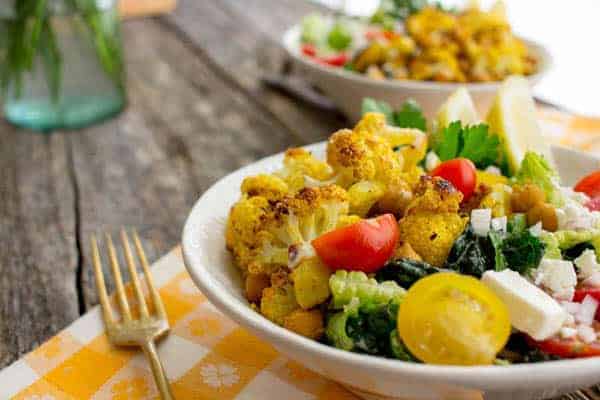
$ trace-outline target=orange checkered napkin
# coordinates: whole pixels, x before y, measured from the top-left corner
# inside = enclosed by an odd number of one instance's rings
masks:
[[[357,399],[338,385],[325,379],[279,354],[273,347],[250,334],[217,311],[198,290],[185,270],[180,249],[176,248],[153,265],[153,274],[166,308],[172,329],[170,335],[159,344],[159,351],[172,387],[174,396],[178,399],[228,400],[273,399]],[[151,372],[142,351],[111,347],[104,330],[100,310],[96,307],[43,345],[0,372],[0,399],[54,400],[105,399],[123,400],[158,399]]]
[[[357,399],[338,385],[323,378],[281,355],[272,347],[253,336],[219,313],[197,289],[185,270],[178,247],[153,265],[153,273],[166,307],[173,331],[158,347],[176,398],[213,400],[244,399],[278,400],[283,399]],[[49,341],[0,373],[0,399],[59,400],[88,399],[158,399],[151,373],[143,354],[138,351],[112,347],[107,340],[99,309],[95,308]],[[600,154],[600,120],[582,118],[546,110],[539,110],[544,132],[556,143]]]

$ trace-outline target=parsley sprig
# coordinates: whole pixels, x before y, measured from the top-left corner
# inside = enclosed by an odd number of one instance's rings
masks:
[[[496,165],[501,157],[499,137],[489,132],[489,126],[483,123],[472,125],[462,126],[461,121],[454,121],[446,127],[441,129],[437,134],[433,144],[433,149],[441,160],[444,161],[460,157],[470,159],[478,168],[483,169],[491,165]]]
[[[364,98],[362,105],[362,113],[373,112],[383,113],[386,117],[387,123],[393,126],[404,128],[416,128],[426,132],[426,120],[420,107],[414,100],[406,100],[400,109],[395,111],[385,101],[378,101],[371,98]]]

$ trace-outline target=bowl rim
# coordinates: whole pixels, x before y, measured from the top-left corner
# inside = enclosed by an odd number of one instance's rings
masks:
[[[300,22],[288,28],[281,37],[281,44],[289,56],[306,67],[328,75],[343,79],[353,80],[358,83],[389,89],[407,89],[427,91],[453,91],[460,87],[466,87],[470,92],[498,90],[497,89],[503,81],[485,82],[441,82],[410,80],[396,80],[392,79],[378,80],[373,79],[360,74],[345,70],[344,68],[336,68],[320,64],[301,54],[299,46],[298,47],[301,29]],[[529,39],[521,38],[528,48],[539,60],[538,70],[535,73],[524,77],[532,84],[538,82],[550,69],[553,63],[552,57],[549,52],[545,47],[538,43]]]
[[[202,272],[216,266],[203,265],[194,237],[198,224],[196,220],[201,219],[205,207],[203,203],[205,199],[228,186],[228,181],[244,175],[257,163],[271,163],[283,158],[283,152],[263,158],[225,176],[211,186],[195,203],[184,225],[182,239],[182,248],[185,266],[192,279],[211,303],[241,326],[257,333],[270,343],[279,347],[286,346],[297,352],[306,352],[315,358],[324,357],[331,361],[357,368],[368,368],[370,372],[394,373],[400,376],[431,379],[441,382],[463,384],[490,389],[505,389],[517,384],[541,384],[560,376],[562,380],[575,379],[585,370],[599,367],[598,358],[567,359],[530,364],[471,366],[437,365],[414,363],[345,351],[306,338],[277,325],[251,309],[226,290],[211,274]],[[555,146],[561,151],[572,151],[574,157],[583,155],[600,162],[600,158],[595,156],[559,146]],[[310,151],[320,150],[327,143],[323,141],[302,147]]]

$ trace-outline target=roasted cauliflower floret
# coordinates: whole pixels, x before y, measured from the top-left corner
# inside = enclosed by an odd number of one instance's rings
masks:
[[[455,240],[464,230],[469,219],[458,214],[459,209],[462,198],[462,194],[458,191],[448,182],[438,177],[423,176],[416,192],[416,197],[407,208],[407,215],[399,221],[400,239],[407,243],[421,256],[423,260],[435,266],[443,266],[450,250]]]
[[[280,325],[283,325],[286,317],[299,308],[299,306],[296,300],[293,287],[290,283],[287,283],[282,285],[275,285],[264,289],[262,295],[260,306],[261,313],[270,320]]]
[[[402,155],[394,151],[384,132],[388,128],[385,123],[385,117],[378,113],[367,113],[353,130],[344,129],[332,134],[327,147],[327,159],[336,174],[338,184],[348,189],[350,200],[350,213],[365,217],[374,206],[378,206],[377,210],[383,212],[392,212],[401,214],[402,209],[411,197],[410,186],[403,180],[403,159]],[[382,203],[378,204],[382,199],[387,200]]]
[[[332,169],[326,162],[316,159],[311,153],[304,149],[300,148],[291,148],[286,151],[283,162],[284,167],[275,174],[284,180],[287,184],[292,192],[296,192],[304,187],[317,186],[321,186],[332,183],[333,173]]]
[[[244,197],[232,206],[228,218],[226,228],[226,246],[232,253],[236,263],[243,271],[247,271],[249,265],[256,257],[258,253],[260,245],[259,235],[264,228],[264,223],[270,216],[272,212],[272,206],[266,197],[259,196],[249,197]]]
[[[226,237],[227,246],[232,252],[238,267],[252,274],[271,273],[280,267],[293,266],[306,257],[315,256],[310,243],[316,237],[337,227],[340,219],[348,214],[349,203],[346,191],[337,185],[329,185],[320,187],[305,188],[294,194],[288,194],[277,200],[270,200],[262,196],[247,197],[246,195],[232,207],[227,224]]]
[[[451,183],[439,177],[433,177],[425,175],[420,178],[420,182],[415,189],[415,197],[408,207],[407,214],[413,214],[421,212],[431,212],[438,213],[447,212],[456,213],[460,208],[460,204],[463,199],[462,193],[455,188]]]
[[[249,197],[261,196],[271,201],[283,198],[289,191],[288,185],[280,178],[273,175],[262,174],[245,178],[241,185],[241,192]]]

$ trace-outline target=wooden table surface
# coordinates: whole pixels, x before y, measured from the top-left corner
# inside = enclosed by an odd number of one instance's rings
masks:
[[[89,238],[92,233],[106,231],[116,233],[121,226],[134,227],[140,231],[149,259],[154,260],[177,244],[186,215],[199,195],[222,176],[248,163],[291,146],[301,145],[321,140],[347,122],[337,114],[316,109],[262,85],[260,79],[265,72],[285,72],[290,69],[278,40],[285,28],[307,13],[317,10],[317,6],[301,0],[181,0],[172,15],[128,21],[122,26],[128,73],[129,107],[116,119],[79,131],[43,135],[17,129],[2,121],[0,127],[0,368],[4,367],[52,336],[97,303],[89,253]]]

